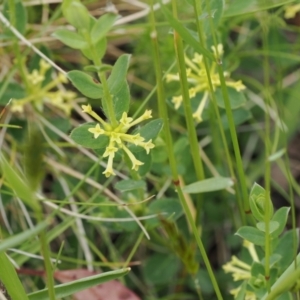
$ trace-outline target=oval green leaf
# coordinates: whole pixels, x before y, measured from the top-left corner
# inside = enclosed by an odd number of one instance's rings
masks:
[[[269,224],[269,234],[273,233],[273,232],[279,228],[279,222],[275,221],[270,221]],[[256,225],[256,226],[260,231],[265,232],[266,232],[266,226],[265,222],[258,222]]]
[[[244,105],[245,105],[246,101],[246,100],[245,96],[243,92],[239,92],[232,88],[227,88],[228,92],[230,101],[230,106],[232,110],[239,108]],[[222,94],[221,89],[217,88],[219,89],[216,89],[215,93],[217,104],[220,107],[224,109],[225,109],[225,105]]]
[[[67,76],[72,83],[83,95],[92,99],[98,99],[102,97],[103,95],[103,90],[101,84],[99,83],[94,82],[93,78],[87,74],[81,71],[76,70],[68,72]]]
[[[246,240],[256,245],[263,246],[264,246],[265,242],[265,234],[261,231],[256,228],[248,226],[242,226],[235,234]]]
[[[221,177],[215,177],[211,178],[200,181],[187,185],[182,188],[183,192],[191,194],[198,193],[211,192],[220,190],[228,188],[232,186],[233,186],[234,182],[231,178]]]
[[[88,44],[78,33],[64,29],[58,29],[51,35],[58,39],[66,45],[72,48],[77,49],[83,49],[88,47]]]
[[[129,180],[124,180],[120,181],[115,184],[115,188],[123,192],[137,189],[143,189],[147,186],[146,185],[145,181],[141,180],[135,180],[127,179]]]
[[[283,231],[286,225],[289,211],[290,209],[290,207],[281,207],[281,208],[277,210],[274,214],[272,218],[272,221],[274,221],[278,222],[279,225],[277,229],[273,232],[271,236],[274,237],[278,237]]]
[[[98,149],[102,148],[107,147],[107,146],[109,142],[109,138],[108,137],[104,135],[100,135],[97,139],[95,139],[93,134],[87,130],[95,127],[97,123],[93,122],[89,122],[91,123],[86,123],[77,127],[71,132],[70,136],[73,140],[75,142],[78,144],[87,148],[94,149]]]

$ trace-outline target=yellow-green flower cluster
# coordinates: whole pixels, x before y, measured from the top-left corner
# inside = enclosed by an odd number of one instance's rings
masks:
[[[295,5],[290,5],[285,8],[285,12],[284,17],[286,19],[290,19],[295,17],[298,12],[300,12],[300,4],[293,4]]]
[[[59,84],[68,82],[66,76],[60,73],[56,78],[46,85],[42,86],[45,79],[45,75],[50,66],[48,63],[41,59],[39,65],[40,69],[38,70],[34,69],[31,73],[27,74],[27,78],[28,90],[30,94],[26,97],[18,100],[14,99],[12,102],[12,106],[11,110],[14,112],[18,112],[23,113],[25,104],[32,102],[39,110],[42,110],[44,103],[49,103],[65,112],[68,116],[70,114],[72,107],[71,102],[76,96],[76,94],[72,92],[66,91],[57,90],[56,92],[51,90],[59,85]]]
[[[98,114],[93,111],[91,105],[82,105],[83,112],[87,113],[96,119],[100,123],[97,123],[95,127],[87,129],[89,132],[93,134],[96,140],[101,135],[109,137],[109,143],[104,152],[103,157],[108,157],[107,167],[103,173],[106,177],[110,177],[111,175],[115,175],[113,168],[113,162],[116,152],[120,149],[124,150],[130,160],[132,164],[132,169],[137,171],[141,165],[145,164],[138,160],[126,145],[127,144],[132,144],[141,147],[145,149],[147,154],[149,155],[150,149],[154,148],[154,144],[153,144],[151,139],[145,143],[145,139],[139,134],[131,134],[127,133],[130,128],[136,125],[145,120],[152,118],[151,110],[146,110],[144,114],[138,118],[134,120],[130,117],[128,117],[126,112],[123,113],[121,118],[118,123],[118,125],[114,128],[108,123],[103,120]]]
[[[245,280],[249,280],[251,277],[251,266],[248,264],[242,261],[235,256],[232,256],[231,261],[223,265],[223,270],[227,273],[231,273],[234,281]],[[245,240],[244,239],[243,246],[246,247],[253,261],[258,262],[259,260],[258,256],[255,249],[254,244],[251,243]],[[247,290],[245,299],[248,300],[256,300],[256,295],[252,292]],[[236,297],[241,289],[241,285],[237,288],[231,290],[230,293]]]
[[[205,67],[203,60],[203,56],[196,53],[191,61],[186,55],[185,60],[188,69],[186,70],[188,82],[193,86],[189,90],[189,97],[194,98],[198,92],[204,92],[203,98],[202,98],[197,109],[194,113],[193,116],[197,122],[202,122],[202,113],[208,99],[209,91],[209,83]],[[216,62],[212,62],[211,66],[209,71],[212,84],[214,90],[221,85],[219,75],[217,71],[217,67]],[[230,80],[230,74],[227,72],[223,72],[226,79],[226,85],[234,89],[239,92],[246,89],[241,80],[237,81]],[[223,54],[223,48],[222,44],[218,44],[217,49],[212,45],[212,51],[216,57],[221,57]],[[176,110],[181,106],[183,100],[182,95],[172,97],[172,101],[174,104]],[[166,76],[167,82],[174,81],[179,81],[179,74],[169,74]]]

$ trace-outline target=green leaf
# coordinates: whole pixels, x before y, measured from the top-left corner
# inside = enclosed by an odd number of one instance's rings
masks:
[[[247,288],[247,281],[245,281],[241,284],[240,289],[235,299],[236,300],[244,300],[246,296]]]
[[[152,164],[152,157],[149,153],[148,155],[145,150],[141,147],[138,148],[142,148],[140,149],[142,150],[134,154],[136,158],[144,163],[144,164],[139,167],[138,172],[140,176],[144,176],[150,171]]]
[[[247,226],[242,226],[235,234],[246,240],[256,245],[263,246],[264,246],[265,242],[265,234],[257,229],[253,227]]]
[[[264,275],[265,273],[265,269],[263,264],[259,262],[253,262],[251,268],[251,276],[256,277],[258,277],[260,275]]]
[[[140,133],[141,136],[145,138],[145,141],[150,141],[148,140],[152,139],[152,141],[157,137],[163,126],[163,120],[161,119],[156,119],[149,122],[138,130],[138,131],[134,133]]]
[[[103,91],[102,87],[100,83],[95,83],[92,77],[81,71],[76,70],[68,72],[68,77],[72,83],[83,95],[92,99],[98,99],[102,97],[103,95]]]
[[[269,205],[270,211],[270,216],[272,217],[273,216],[273,212],[274,210],[273,205],[269,197],[268,196],[266,200],[266,194],[265,189],[256,183],[255,183],[252,188],[250,194],[249,204],[253,215],[258,221],[262,221],[263,223],[265,220],[265,213],[266,205]]]
[[[105,282],[119,278],[129,273],[130,268],[123,268],[125,269],[116,270],[99,274],[97,275],[91,276],[60,285],[54,286],[55,294],[57,299],[62,298],[69,296],[78,292],[89,288]],[[48,300],[49,298],[48,293],[48,289],[43,289],[43,290],[32,293],[28,295],[29,300]]]
[[[179,20],[175,19],[169,11],[165,6],[160,0],[161,7],[162,11],[170,24],[174,29],[181,37],[184,40],[198,52],[202,54],[208,58],[212,60],[216,60],[213,54],[209,51],[200,45],[199,43],[191,34],[182,24]]]
[[[103,39],[110,30],[118,17],[119,16],[113,13],[108,13],[106,14],[101,16],[95,23],[92,28],[91,33],[91,40],[93,44],[96,44],[99,40]]]
[[[281,149],[274,153],[268,157],[268,161],[276,161],[276,160],[284,155],[286,151],[286,149],[282,148],[284,149]]]
[[[23,286],[16,272],[15,268],[12,264],[9,259],[4,252],[0,252],[0,267],[1,265],[0,279],[4,285],[8,293],[13,300],[28,300],[28,298],[26,294]]]
[[[183,212],[182,207],[179,200],[175,198],[160,198],[162,199],[157,199],[152,202],[151,203],[148,207],[148,213],[151,214],[157,214],[162,216],[162,217],[171,221],[175,221],[183,215]],[[160,225],[160,222],[158,218],[154,218],[152,219],[146,220],[146,224],[149,229],[156,227]]]
[[[153,285],[156,284],[161,285],[170,283],[170,278],[176,278],[176,275],[179,270],[180,266],[179,261],[176,256],[171,253],[157,253],[159,254],[154,254],[146,260],[144,267],[144,275],[147,281]]]
[[[211,18],[214,24],[214,27],[217,28],[222,16],[224,8],[224,0],[211,0],[209,1],[203,1],[202,16],[201,14],[200,19],[203,19],[203,25],[206,35],[211,35],[210,24],[210,20],[207,18]]]
[[[275,253],[282,256],[281,260],[278,263],[279,267],[281,271],[285,270],[292,262],[294,258],[295,253],[295,249],[298,247],[299,243],[299,228],[298,230],[297,228],[295,233],[294,230],[290,230],[284,233],[279,239],[279,241],[276,248],[274,249],[274,253]]]
[[[94,47],[97,54],[98,59],[102,59],[105,53],[106,53],[107,44],[107,40],[108,39],[104,38],[100,40],[94,46]],[[88,47],[88,48],[81,49],[81,52],[84,53],[82,54],[88,58],[88,59],[93,60],[93,50]]]
[[[252,118],[252,115],[249,109],[242,108],[238,108],[238,109],[233,110],[232,115],[233,113],[233,119],[235,126],[240,125]],[[222,126],[224,130],[230,129],[229,128],[228,119],[226,115],[227,114],[223,114],[221,118]]]
[[[118,59],[114,65],[111,73],[107,81],[108,86],[111,94],[117,94],[124,84],[124,80],[126,80],[126,77],[128,69],[130,59],[131,55],[127,54],[122,54]]]
[[[38,211],[39,207],[39,206],[33,193],[29,187],[22,178],[10,165],[4,157],[2,154],[0,157],[0,164],[2,172],[5,178],[6,179],[17,196],[21,199],[29,206],[33,209]]]
[[[72,48],[77,49],[83,49],[88,47],[88,43],[84,40],[82,36],[75,32],[64,29],[58,29],[51,35],[58,39],[66,45]]]
[[[229,87],[228,90],[229,97],[230,101],[230,106],[232,110],[239,108],[244,105],[245,105],[246,101],[246,100],[245,96],[243,92],[239,92],[234,89]],[[216,89],[215,93],[217,104],[220,107],[224,109],[225,109],[225,106],[221,90],[220,88]]]
[[[145,181],[141,180],[135,180],[127,179],[129,180],[124,180],[120,181],[115,184],[115,188],[123,192],[137,189],[143,189],[147,186],[146,185]]]
[[[294,0],[263,0],[265,1],[257,0],[235,0],[228,3],[223,15],[226,18],[244,14],[265,10],[283,5],[294,2]]]
[[[123,112],[128,112],[130,104],[130,94],[129,87],[126,80],[124,79],[120,88],[117,93],[113,94],[112,93],[113,107],[115,114],[116,119],[121,119]],[[102,107],[104,112],[107,117],[108,115],[107,108],[107,104],[104,98],[102,100]]]
[[[79,0],[63,0],[62,7],[63,14],[69,23],[79,30],[80,30],[84,29],[89,30],[89,26],[91,17],[88,10],[87,9]]]
[[[270,221],[269,224],[269,234],[273,233],[273,232],[279,228],[279,222],[275,221]],[[265,232],[266,232],[266,226],[265,222],[258,222],[256,225],[256,226],[260,231]]]
[[[211,178],[200,181],[187,185],[182,188],[183,192],[192,194],[196,193],[200,193],[216,191],[228,188],[229,187],[233,186],[234,182],[231,178],[219,177],[215,177]]]
[[[1,241],[0,246],[0,252],[3,252],[10,248],[12,248],[16,246],[17,245],[21,244],[26,241],[33,237],[34,237],[48,226],[48,221],[43,221],[36,226],[30,229],[18,234],[13,235],[13,236],[8,238]]]
[[[71,132],[70,137],[71,137],[73,141],[82,146],[92,149],[98,149],[107,147],[109,142],[109,138],[108,137],[104,135],[100,135],[97,139],[95,139],[93,134],[87,130],[90,128],[94,128],[95,127],[97,123],[93,122],[89,122],[91,123],[86,123],[77,127]]]
[[[287,221],[288,214],[290,209],[290,207],[281,207],[281,208],[277,210],[274,214],[272,218],[272,221],[278,222],[279,224],[278,228],[273,232],[271,236],[274,237],[278,237],[283,231],[286,225]]]
[[[26,31],[27,17],[27,12],[23,4],[23,1],[14,1],[14,9],[15,17],[14,15],[15,20],[15,24],[10,24],[14,27],[23,35],[24,35]],[[12,21],[12,15],[11,17],[12,12],[10,10],[9,5],[9,1],[5,1],[4,7],[3,10],[4,15],[11,23]],[[15,37],[14,36],[14,34],[8,29],[10,28],[5,28],[4,33],[6,35]]]

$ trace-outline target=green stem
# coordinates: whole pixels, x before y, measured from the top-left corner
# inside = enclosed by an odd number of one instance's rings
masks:
[[[174,31],[174,43],[177,61],[179,72],[181,91],[182,89],[183,105],[184,109],[187,128],[188,132],[188,136],[190,144],[191,153],[197,177],[198,180],[202,180],[205,178],[204,173],[202,162],[199,152],[198,142],[197,138],[196,127],[194,123],[193,114],[191,106],[191,103],[189,95],[189,90],[187,78],[186,69],[182,39],[176,31]],[[177,9],[176,0],[172,0],[173,14],[176,19],[177,17]]]
[[[236,164],[241,191],[243,202],[243,209],[246,214],[252,213],[249,206],[248,194],[245,175],[243,167],[242,159],[239,147],[233,116],[230,103],[224,72],[222,65],[222,62],[217,59],[216,63],[221,85],[222,94],[224,101],[226,113],[228,121],[231,138],[234,150],[235,160],[236,160]],[[217,43],[216,32],[212,18],[209,18],[210,26],[214,44],[217,54],[217,58],[219,55],[217,48]],[[210,7],[209,1],[206,0],[207,7]]]
[[[263,18],[262,22],[263,44],[263,49],[265,53],[263,63],[264,76],[265,96],[265,104],[266,108],[265,115],[265,138],[264,136],[265,144],[265,173],[264,177],[265,185],[265,196],[267,200],[267,204],[265,208],[265,225],[266,229],[265,242],[265,276],[267,283],[267,289],[269,293],[271,288],[270,283],[270,258],[271,254],[270,235],[269,231],[270,229],[271,209],[269,204],[270,190],[270,173],[271,173],[269,157],[271,148],[270,143],[270,118],[268,109],[271,105],[270,96],[270,84],[269,80],[270,76],[269,71],[268,46],[268,32],[269,16],[267,11],[266,14],[266,18]]]
[[[118,126],[118,123],[116,119],[114,110],[113,105],[113,101],[112,96],[110,93],[109,88],[108,86],[105,72],[97,72],[99,78],[103,88],[103,101],[105,101],[107,107],[107,111],[108,117],[113,127],[114,128]],[[100,67],[102,64],[101,60],[98,56],[95,47],[91,42],[90,37],[88,33],[83,33],[85,36],[87,41],[88,41],[92,54],[92,58],[93,62],[96,67]]]
[[[203,56],[203,60],[205,68],[209,86],[210,98],[211,98],[215,113],[216,114],[222,141],[225,150],[225,154],[229,170],[230,175],[233,179],[237,178],[235,176],[228,145],[223,127],[221,119],[213,86],[209,69],[209,64],[206,56]],[[199,41],[202,47],[205,47],[205,37],[202,24],[199,18],[196,17],[196,22]],[[243,212],[243,204],[236,184],[235,186],[236,196],[238,201],[238,205],[240,212],[242,223],[244,224],[246,223],[245,216]],[[196,16],[200,16],[202,13],[200,2],[196,0],[194,0],[194,10]]]
[[[153,54],[156,73],[157,83],[157,92],[159,111],[160,115],[164,121],[164,133],[168,155],[170,167],[171,169],[173,182],[176,187],[177,193],[185,213],[186,218],[188,223],[192,229],[193,234],[196,241],[201,254],[213,285],[216,295],[219,300],[223,299],[217,282],[204,247],[202,242],[191,212],[189,207],[184,196],[180,185],[176,162],[173,150],[173,144],[167,109],[165,101],[161,67],[157,38],[157,34],[155,26],[155,19],[154,14],[152,9],[151,14],[152,28],[151,37],[153,49]],[[153,5],[153,0],[151,2],[151,8]],[[197,149],[198,151],[198,144]]]

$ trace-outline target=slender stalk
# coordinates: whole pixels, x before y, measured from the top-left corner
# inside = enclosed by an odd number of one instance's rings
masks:
[[[225,154],[229,170],[230,175],[233,179],[237,178],[235,176],[228,145],[225,134],[222,124],[220,115],[215,95],[211,77],[209,69],[209,65],[206,56],[203,56],[203,60],[205,68],[209,86],[210,98],[211,98],[215,114],[216,114],[222,141],[225,150]],[[205,37],[203,27],[201,22],[199,18],[196,18],[196,22],[199,41],[202,47],[205,47]],[[238,201],[238,205],[243,225],[246,223],[245,216],[243,212],[243,204],[238,190],[237,185],[235,185],[236,195]],[[196,16],[200,16],[202,13],[200,2],[196,0],[194,0],[194,10]]]
[[[201,158],[199,154],[199,150],[197,137],[196,128],[194,124],[193,116],[189,94],[188,84],[186,70],[183,45],[182,40],[178,33],[174,30],[174,44],[179,72],[180,82],[183,100],[183,105],[185,113],[185,116],[188,133],[188,137],[189,139],[191,152],[198,181],[199,180],[203,180],[205,177]],[[173,14],[176,19],[177,17],[177,9],[176,0],[172,0]]]
[[[216,62],[217,64],[217,68],[221,84],[221,88],[222,94],[224,101],[227,118],[229,126],[230,133],[233,146],[236,163],[237,171],[239,180],[239,184],[240,184],[243,203],[243,207],[245,214],[250,214],[251,212],[249,205],[248,194],[245,175],[243,167],[242,159],[239,147],[233,116],[231,108],[230,101],[225,79],[224,72],[222,65],[222,61],[217,58]],[[217,55],[219,57],[217,46],[217,41],[216,32],[212,18],[209,18],[211,32],[213,39],[214,45],[216,49]],[[209,1],[206,0],[207,7],[210,7]]]
[[[155,26],[155,18],[152,10],[150,17],[151,17],[152,27],[151,37],[153,49],[153,54],[156,73],[157,83],[157,92],[159,111],[160,115],[164,121],[164,133],[172,176],[173,182],[176,188],[176,190],[182,206],[184,210],[187,221],[191,228],[204,262],[207,269],[214,288],[218,300],[223,299],[217,282],[215,277],[207,255],[191,212],[183,194],[180,183],[177,170],[177,166],[173,150],[173,143],[171,134],[167,108],[165,101],[161,67],[159,53],[157,38],[157,34]],[[151,2],[153,7],[153,0]],[[197,147],[198,150],[198,144]]]

